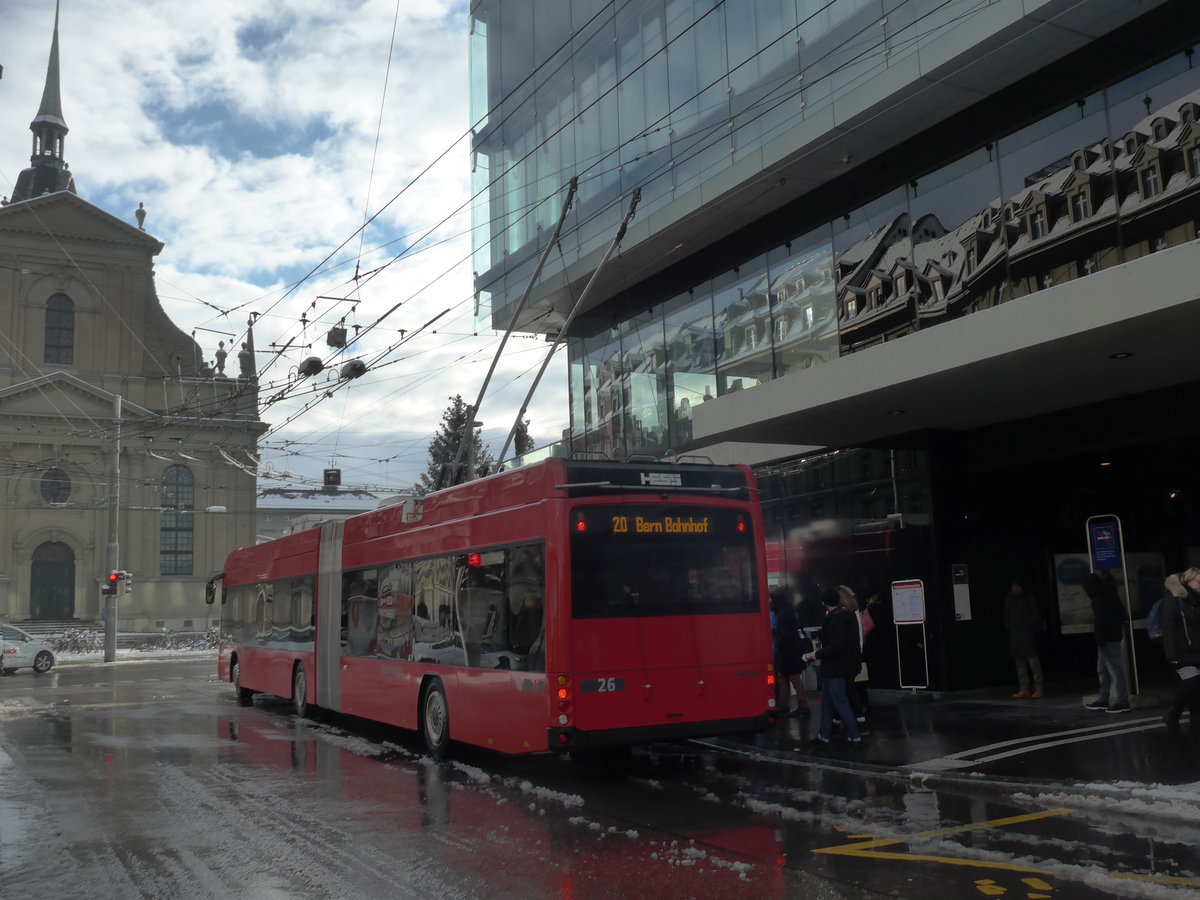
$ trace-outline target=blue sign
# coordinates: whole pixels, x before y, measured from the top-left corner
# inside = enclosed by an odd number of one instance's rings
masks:
[[[1116,519],[1089,522],[1088,526],[1092,563],[1095,570],[1114,570],[1122,568],[1120,528],[1119,523]]]

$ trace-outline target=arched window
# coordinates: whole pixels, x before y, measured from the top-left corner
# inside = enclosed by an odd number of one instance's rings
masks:
[[[193,575],[194,545],[194,476],[188,467],[181,465],[171,465],[164,471],[162,493],[162,509],[160,529],[160,575]]]
[[[43,474],[40,485],[40,493],[43,500],[47,503],[64,503],[68,501],[71,491],[71,479],[66,472],[58,468],[50,468]]]
[[[74,334],[74,303],[66,294],[56,293],[48,299],[46,307],[44,357],[45,363],[73,364]]]

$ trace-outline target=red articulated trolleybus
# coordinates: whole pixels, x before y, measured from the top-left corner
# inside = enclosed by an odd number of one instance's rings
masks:
[[[776,713],[760,509],[752,474],[746,466],[550,459],[430,494],[421,502],[397,504],[231,553],[222,572],[209,581],[207,600],[221,600],[220,678],[235,684],[238,702],[248,706],[257,692],[289,698],[301,717],[314,707],[419,731],[435,758],[454,740],[511,754],[586,750],[761,729]]]

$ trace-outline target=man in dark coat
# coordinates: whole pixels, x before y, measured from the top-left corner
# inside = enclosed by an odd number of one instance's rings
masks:
[[[1038,699],[1044,697],[1044,676],[1037,649],[1037,637],[1042,628],[1043,619],[1035,595],[1024,590],[1019,582],[1014,581],[1005,599],[1003,613],[1005,626],[1009,633],[1010,656],[1014,659],[1020,689],[1013,695],[1016,699],[1031,697]]]
[[[1124,666],[1123,641],[1126,616],[1125,607],[1121,602],[1112,578],[1094,572],[1088,574],[1083,581],[1084,592],[1090,597],[1094,618],[1094,635],[1097,646],[1097,671],[1099,687],[1096,699],[1084,705],[1089,709],[1118,713],[1130,711],[1128,684]]]
[[[1180,718],[1184,708],[1189,707],[1193,734],[1200,728],[1200,569],[1191,568],[1167,579],[1168,594],[1164,600],[1161,619],[1163,635],[1163,648],[1168,660],[1175,669],[1181,680],[1181,685],[1164,720],[1169,733],[1178,735]]]
[[[821,720],[816,740],[822,743],[829,743],[835,709],[845,728],[847,739],[853,744],[862,742],[857,722],[847,695],[847,683],[859,673],[861,666],[861,651],[858,626],[854,616],[842,608],[838,588],[828,588],[821,594],[826,617],[820,633],[820,648],[806,655],[807,660],[820,660],[822,689]]]

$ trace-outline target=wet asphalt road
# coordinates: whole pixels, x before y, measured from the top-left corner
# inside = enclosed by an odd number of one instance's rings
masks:
[[[801,724],[791,720],[758,742],[657,747],[638,753],[622,771],[596,771],[553,757],[509,759],[467,750],[439,765],[422,756],[412,736],[346,719],[295,720],[282,702],[260,697],[253,708],[238,708],[230,686],[215,682],[213,659],[62,665],[44,677],[20,673],[0,681],[0,894],[4,897],[274,897],[753,898],[1182,896],[1200,891],[1195,822],[1184,816],[1140,816],[1124,805],[1085,807],[1011,779],[1002,790],[971,790],[970,777],[929,782],[885,765],[859,764],[835,747],[824,753],[778,752],[800,734]]]

